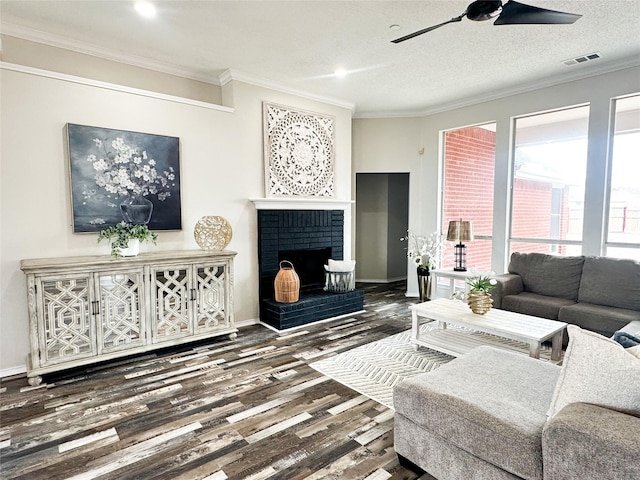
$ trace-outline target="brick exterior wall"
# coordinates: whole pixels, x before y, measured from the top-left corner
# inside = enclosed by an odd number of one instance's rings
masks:
[[[470,127],[445,133],[445,141],[443,219],[443,232],[447,233],[449,221],[462,219],[473,221],[474,235],[492,235],[493,217],[493,195],[495,152],[495,133],[479,127]],[[491,241],[475,241],[466,243],[467,267],[485,271],[491,270]],[[454,244],[448,241],[442,264],[442,268],[454,268]]]
[[[552,221],[551,217],[553,188],[551,183],[519,179],[514,180],[513,199],[513,215],[512,236],[522,238],[537,238],[550,239],[552,235],[551,228]],[[566,254],[566,247],[561,245],[555,251],[552,245],[547,244],[518,242],[517,245],[513,245],[513,251],[533,253],[549,253]],[[569,228],[569,217],[568,190],[564,188],[561,192],[561,201],[559,224],[559,235],[561,239],[567,239]]]
[[[495,132],[477,127],[469,127],[445,133],[445,141],[443,218],[443,232],[447,231],[449,221],[460,219],[473,221],[475,235],[491,236],[493,220],[493,195],[495,152]],[[551,238],[551,218],[553,189],[551,183],[519,179],[515,179],[513,189],[513,236],[524,238]],[[472,242],[467,242],[467,268],[474,268],[483,271],[491,271],[491,241],[477,240]],[[569,231],[569,210],[567,190],[562,192],[559,224],[560,238],[566,239]],[[514,251],[552,253],[552,245],[536,243],[519,243],[513,246]],[[454,268],[453,243],[448,241],[442,264],[443,268]],[[566,249],[563,245],[555,253],[564,254]]]

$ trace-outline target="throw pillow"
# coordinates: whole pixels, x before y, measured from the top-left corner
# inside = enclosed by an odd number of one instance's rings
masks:
[[[626,348],[632,347],[640,345],[640,338],[637,337],[629,333],[622,331],[616,331],[613,336],[612,339]]]
[[[334,272],[352,272],[355,267],[355,261],[340,261],[329,259],[326,267],[327,271]]]
[[[636,415],[640,414],[640,359],[614,341],[596,333],[582,329],[574,325],[568,325],[569,343],[565,353],[561,372],[553,395],[550,409],[548,413],[550,418],[568,404],[579,402],[593,404]]]

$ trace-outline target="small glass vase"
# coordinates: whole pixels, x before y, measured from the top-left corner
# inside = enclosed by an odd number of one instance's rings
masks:
[[[470,290],[467,296],[467,302],[469,306],[473,313],[482,315],[487,313],[491,309],[493,302],[491,295],[487,292],[483,290]]]
[[[128,197],[120,206],[123,218],[126,223],[137,225],[144,225],[148,224],[151,218],[153,210],[153,203],[142,195]]]

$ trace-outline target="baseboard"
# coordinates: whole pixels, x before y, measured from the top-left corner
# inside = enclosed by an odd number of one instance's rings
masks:
[[[235,323],[236,328],[241,328],[256,325],[261,325],[277,333],[282,334],[309,326],[331,321],[366,312],[362,310],[342,315],[295,327],[282,330],[278,330],[273,327],[262,322],[257,318],[252,318],[240,321]],[[2,378],[26,374],[27,370],[26,365],[22,365],[0,370],[0,378]]]
[[[0,370],[0,378],[2,378],[14,376],[19,375],[26,374],[27,371],[26,364],[25,365],[17,366],[6,369],[4,369]]]
[[[241,320],[243,321],[235,322],[235,324],[236,328],[240,328],[259,324],[261,323],[259,319],[260,318],[250,318],[252,319]]]
[[[19,375],[24,375],[27,371],[26,364],[22,365],[0,370],[0,378],[5,379],[3,378]],[[261,324],[258,318],[251,318],[253,319],[248,319],[235,323],[236,328],[241,328]]]
[[[402,281],[408,279],[405,277],[396,277],[398,278],[394,278],[388,279],[390,278],[380,279],[366,279],[356,278],[356,282],[365,283],[380,283],[384,284],[393,283],[398,281]]]

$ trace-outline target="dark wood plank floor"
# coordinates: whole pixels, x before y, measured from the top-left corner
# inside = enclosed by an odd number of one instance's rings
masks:
[[[0,386],[0,477],[4,479],[204,479],[213,480],[234,479],[364,479],[371,480],[398,479],[415,480],[419,475],[399,465],[393,447],[393,411],[332,380],[309,367],[308,363],[411,328],[408,305],[416,301],[404,298],[405,284],[359,285],[365,289],[365,313],[307,327],[281,335],[259,325],[242,328],[236,340],[218,339],[45,377],[46,386],[29,387],[24,376],[2,379]]]

